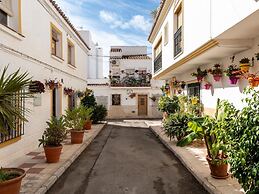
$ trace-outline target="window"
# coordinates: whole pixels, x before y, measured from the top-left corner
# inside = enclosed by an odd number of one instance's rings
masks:
[[[158,42],[156,46],[155,47],[154,52],[155,50],[154,55],[155,53],[155,58],[157,58],[162,51],[162,37]]]
[[[52,23],[51,25],[51,54],[57,57],[62,58],[62,35],[61,31],[59,31]]]
[[[187,94],[189,97],[194,96],[198,97],[200,100],[200,83],[190,83],[192,84],[188,84],[187,87]]]
[[[7,13],[3,12],[5,11],[0,10],[0,24],[7,26]]]
[[[119,94],[112,94],[112,105],[118,106],[121,105],[121,95]]]
[[[167,23],[164,28],[164,45],[167,45],[168,41],[168,23]]]
[[[176,25],[175,25],[174,42],[174,56],[177,57],[178,55],[182,53],[183,49],[183,31],[182,33],[183,26],[182,28],[183,24],[183,16],[182,5],[180,4],[175,13],[175,21]]]
[[[68,46],[67,50],[68,54],[68,64],[73,65],[71,66],[75,66],[75,49],[74,44],[70,41],[68,39]]]
[[[154,49],[154,73],[156,73],[162,69],[162,37],[158,42]]]
[[[15,120],[15,129],[8,129],[8,133],[6,134],[4,134],[0,132],[0,144],[4,143],[5,142],[22,136],[23,134],[24,136],[24,122],[17,118]],[[20,95],[21,93],[16,94],[18,95],[14,95],[11,101],[15,104],[17,105],[15,106],[21,107],[24,111],[25,109],[25,103],[24,99],[22,99]],[[25,114],[24,112],[23,114]]]
[[[71,95],[68,95],[68,109],[71,110],[75,108],[76,104],[76,98],[75,94]]]

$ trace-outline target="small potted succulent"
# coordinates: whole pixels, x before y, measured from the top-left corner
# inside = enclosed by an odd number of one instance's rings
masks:
[[[83,142],[84,134],[84,130],[85,120],[84,116],[86,109],[85,107],[81,106],[68,111],[67,109],[65,117],[67,127],[70,129],[71,137],[71,143],[74,144],[80,144]]]
[[[242,74],[239,68],[235,65],[231,65],[224,71],[225,75],[229,77],[230,84],[234,84],[233,85],[237,84],[237,83],[239,79],[241,74]]]
[[[66,130],[66,125],[65,120],[63,116],[62,116],[58,118],[56,117],[51,117],[50,121],[46,121],[48,126],[44,132],[41,139],[39,139],[40,144],[39,145],[39,146],[43,145],[47,162],[48,163],[55,163],[59,162],[60,157],[63,146],[62,145],[63,140],[66,138],[67,131]]]
[[[93,109],[91,108],[86,109],[85,111],[83,111],[82,115],[85,121],[84,128],[86,130],[90,130],[92,126],[92,120],[91,120],[93,113]]]
[[[200,82],[204,79],[203,78],[207,76],[207,70],[202,70],[199,68],[198,67],[197,72],[193,72],[191,75],[191,76],[196,77],[198,82]]]
[[[256,58],[259,62],[259,53],[255,53]]]
[[[220,64],[216,64],[212,67],[215,67],[213,69],[209,69],[208,72],[213,75],[214,80],[217,82],[219,82],[222,76],[223,72],[221,68],[219,67],[221,67]]]
[[[204,87],[207,91],[208,90],[210,89],[212,85],[208,82],[204,85]]]
[[[45,87],[43,83],[39,81],[35,81],[37,80],[33,81],[32,81],[29,86],[29,91],[32,93],[44,93],[45,91]]]
[[[245,73],[249,72],[250,67],[251,67],[250,63],[250,59],[248,58],[242,58],[240,61],[240,65],[241,71]]]

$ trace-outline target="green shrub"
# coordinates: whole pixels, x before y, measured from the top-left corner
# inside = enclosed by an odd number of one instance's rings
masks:
[[[93,94],[89,94],[91,95],[86,95],[81,101],[81,103],[84,107],[88,108],[92,108],[96,106],[97,105],[95,97]]]
[[[66,113],[65,118],[67,127],[72,130],[81,131],[83,130],[83,127],[85,123],[86,117],[85,119],[85,115],[86,111],[88,111],[84,106],[80,106],[80,107],[75,108],[71,110],[67,110]]]
[[[66,135],[66,125],[65,120],[63,116],[59,117],[61,118],[53,117],[52,117],[50,121],[47,121],[47,123],[48,127],[46,129],[43,134],[42,139],[39,139],[40,144],[39,145],[39,146],[43,145],[44,146],[52,146],[54,147],[61,146],[62,141],[65,139]]]
[[[255,194],[259,193],[259,91],[249,88],[245,90],[245,94],[249,95],[249,97],[245,98],[244,101],[247,105],[238,113],[237,117],[233,118],[235,122],[232,126],[229,131],[229,141],[231,146],[230,153],[230,157],[231,171],[248,194]]]
[[[180,140],[185,136],[187,135],[188,123],[193,117],[193,116],[187,113],[173,113],[175,114],[171,114],[164,120],[163,125],[165,132],[168,137],[170,137],[170,140],[175,137],[179,140]]]
[[[105,106],[102,105],[98,105],[94,107],[94,109],[93,113],[92,118],[91,118],[94,124],[96,124],[101,121],[104,121],[107,115],[107,110]]]
[[[178,112],[180,109],[179,100],[177,96],[173,96],[172,98],[167,96],[164,96],[160,97],[158,104],[158,107],[159,111],[163,112],[167,112],[165,113],[170,114]]]

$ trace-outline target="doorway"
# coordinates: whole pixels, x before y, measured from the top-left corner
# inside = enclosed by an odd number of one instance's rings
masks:
[[[147,116],[147,95],[138,95],[138,115],[141,116]]]

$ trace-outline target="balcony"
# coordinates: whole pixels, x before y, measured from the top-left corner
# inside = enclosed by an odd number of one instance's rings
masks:
[[[152,75],[148,73],[147,73],[140,76],[126,76],[122,78],[111,78],[110,81],[110,86],[113,87],[151,87],[151,83],[150,81],[152,77]]]
[[[174,57],[178,56],[182,51],[182,27],[181,27],[175,32],[174,37]]]
[[[162,52],[160,52],[160,54],[155,58],[154,63],[154,73],[156,73],[160,70],[162,69]]]

